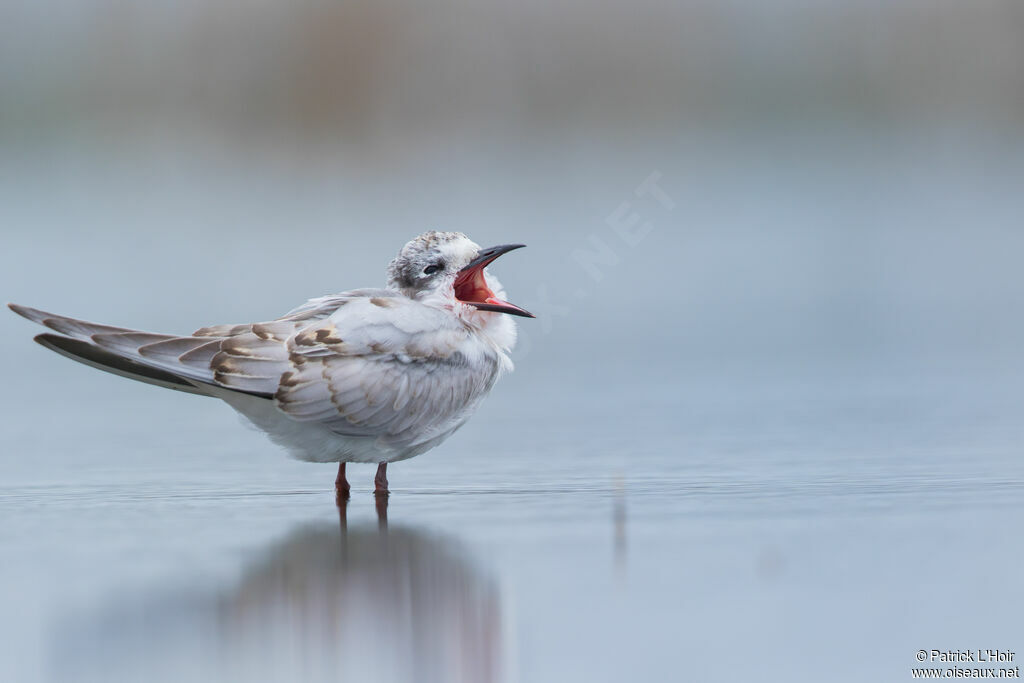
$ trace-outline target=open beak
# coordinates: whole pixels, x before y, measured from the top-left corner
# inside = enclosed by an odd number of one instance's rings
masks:
[[[519,307],[497,298],[492,290],[488,287],[484,274],[484,269],[501,255],[526,246],[521,244],[512,244],[493,247],[481,250],[476,258],[458,273],[454,285],[455,296],[461,302],[475,307],[480,310],[498,312],[525,317],[534,318],[534,315]]]

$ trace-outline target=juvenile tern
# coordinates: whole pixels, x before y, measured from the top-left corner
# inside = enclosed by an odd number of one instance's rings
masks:
[[[203,327],[189,336],[158,334],[91,323],[9,303],[11,310],[56,332],[37,335],[35,341],[74,360],[125,377],[179,391],[221,398],[299,460],[340,463],[335,487],[339,498],[347,498],[350,490],[344,471],[347,462],[378,463],[374,493],[387,495],[386,464],[417,456],[439,445],[465,423],[502,374],[513,369],[509,354],[516,341],[516,326],[511,316],[535,317],[523,309],[507,302],[501,284],[486,268],[501,255],[525,245],[514,244],[482,249],[462,233],[429,231],[410,241],[389,265],[386,289],[359,289],[313,299],[281,317],[267,322]]]

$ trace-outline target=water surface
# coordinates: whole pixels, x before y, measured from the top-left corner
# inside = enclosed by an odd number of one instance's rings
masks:
[[[31,344],[32,326],[9,314],[0,317],[4,385],[0,495],[0,679],[16,681],[322,681],[898,680],[909,677],[918,649],[1024,649],[1021,526],[1024,521],[1024,374],[1021,318],[1019,156],[989,148],[971,157],[939,157],[913,144],[826,136],[827,145],[688,148],[667,143],[558,161],[542,150],[523,151],[522,166],[474,180],[485,164],[361,184],[357,169],[313,167],[287,175],[275,167],[207,164],[202,144],[130,162],[70,151],[3,168],[3,287],[8,299],[114,324],[186,333],[203,324],[272,318],[312,295],[381,282],[385,260],[412,234],[435,225],[465,230],[481,243],[529,242],[496,266],[513,300],[541,316],[526,323],[516,373],[504,379],[469,425],[436,451],[391,468],[392,495],[383,516],[371,494],[373,467],[350,466],[354,494],[342,517],[332,498],[333,467],[294,462],[216,402],[132,383],[74,364]],[[595,278],[572,255],[579,246],[616,238],[604,220],[655,169],[677,208],[641,207],[655,228],[638,247],[615,246],[616,259]]]

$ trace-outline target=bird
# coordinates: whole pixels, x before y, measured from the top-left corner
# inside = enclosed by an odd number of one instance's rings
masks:
[[[514,370],[510,355],[518,337],[514,317],[535,318],[530,312],[506,301],[504,288],[488,268],[499,256],[526,246],[512,243],[483,249],[461,232],[427,231],[407,243],[387,267],[387,287],[355,289],[312,299],[278,318],[266,322],[204,326],[188,336],[154,333],[93,323],[11,303],[10,310],[51,330],[33,338],[41,345],[81,363],[134,380],[174,390],[221,399],[298,460],[339,464],[334,488],[339,501],[349,499],[351,488],[345,473],[346,462],[378,464],[373,493],[388,496],[387,465],[425,453],[445,441],[468,420],[502,375]]]

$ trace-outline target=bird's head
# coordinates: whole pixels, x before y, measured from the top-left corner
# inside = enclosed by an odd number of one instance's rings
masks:
[[[388,268],[388,286],[425,303],[436,302],[452,306],[457,312],[467,306],[478,311],[533,317],[529,312],[504,300],[505,293],[498,279],[487,271],[487,266],[503,254],[526,245],[505,245],[482,249],[462,233],[430,231],[419,236],[406,244]]]

